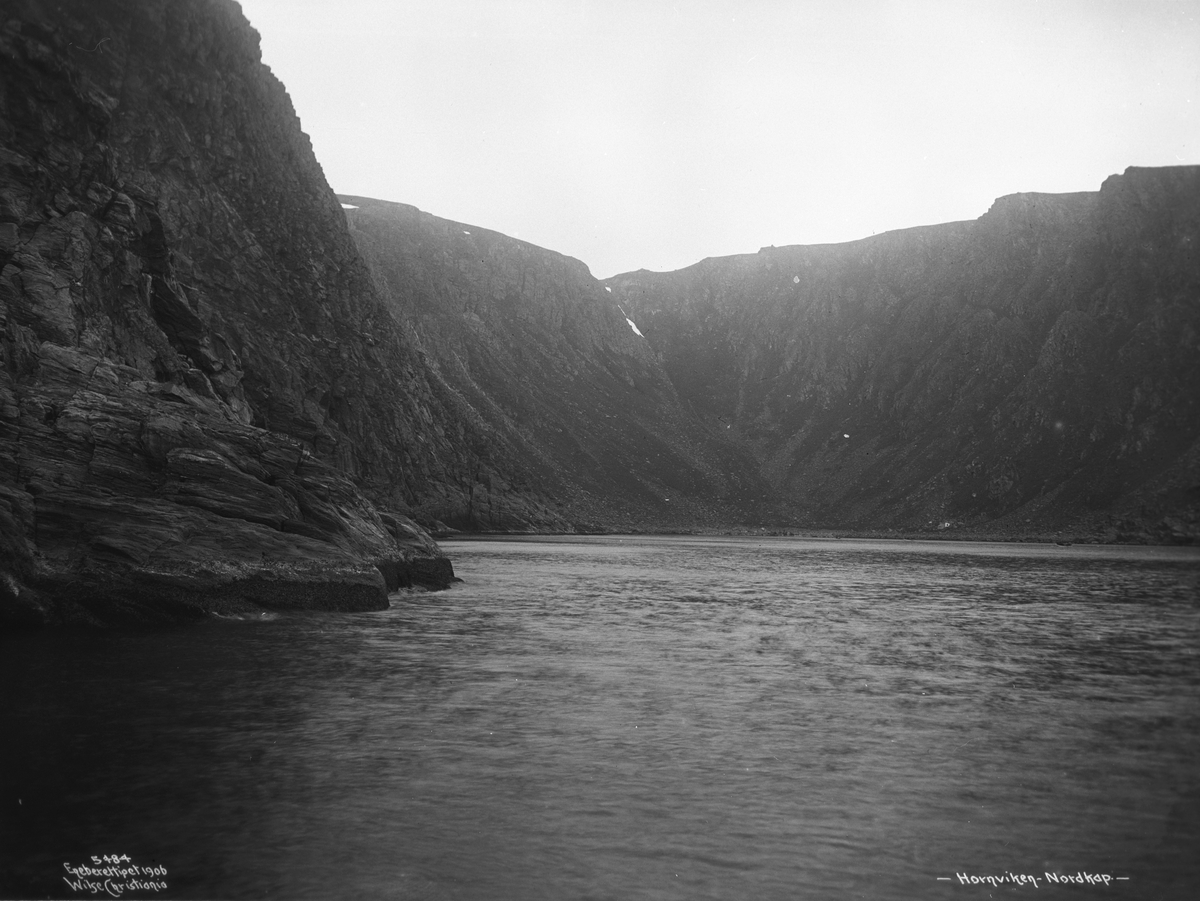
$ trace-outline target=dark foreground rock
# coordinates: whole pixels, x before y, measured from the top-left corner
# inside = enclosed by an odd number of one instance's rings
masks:
[[[9,622],[20,626],[86,626],[167,624],[213,616],[239,616],[273,610],[304,610],[363,611],[386,609],[388,602],[383,576],[375,567],[321,565],[307,569],[296,567],[253,567],[251,576],[232,571],[165,571],[89,572],[43,579],[38,589],[22,588],[16,598],[9,598]]]
[[[417,583],[448,585],[453,573],[436,545],[408,514],[442,496],[434,471],[457,458],[444,424],[450,419],[414,348],[376,292],[282,87],[261,64],[257,37],[233,3],[214,0],[155,3],[85,0],[81,2],[6,4],[0,18],[0,624],[155,621],[242,609],[374,609],[386,606],[388,588]]]

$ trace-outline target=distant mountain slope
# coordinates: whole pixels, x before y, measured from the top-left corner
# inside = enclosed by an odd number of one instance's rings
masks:
[[[722,423],[756,455],[760,469],[798,522],[826,527],[987,529],[1010,534],[1071,530],[1102,537],[1189,541],[1200,535],[1200,167],[1128,170],[1107,180],[1098,193],[1059,195],[1022,194],[1001,198],[980,220],[893,232],[849,244],[766,248],[754,255],[709,259],[676,273],[626,273],[605,282],[661,355],[675,389],[710,423]]]
[[[406,205],[343,195],[352,234],[398,319],[412,329],[430,368],[462,397],[479,440],[471,449],[475,463],[469,482],[467,506],[447,521],[468,528],[522,528],[528,523],[513,482],[548,499],[565,525],[602,528],[685,528],[777,519],[772,496],[748,454],[724,440],[722,430],[704,426],[680,400],[658,361],[606,291],[579,261],[478,227],[441,219]]]

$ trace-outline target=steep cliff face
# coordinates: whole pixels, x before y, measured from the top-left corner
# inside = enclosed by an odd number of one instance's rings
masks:
[[[85,0],[52,5],[30,2],[6,5],[0,30],[0,618],[29,622],[132,618],[261,605],[385,606],[384,586],[421,576],[445,582],[449,567],[425,534],[402,515],[441,487],[431,473],[454,455],[446,387],[430,382],[414,348],[378,296],[282,87],[261,64],[257,38],[234,3],[207,0],[155,3]]]
[[[675,273],[626,273],[607,282],[659,353],[675,387],[709,422],[722,423],[756,455],[760,469],[800,523],[827,527],[980,529],[1012,534],[1067,530],[1102,537],[1194,541],[1200,533],[1200,168],[1134,169],[1108,179],[1097,194],[1005,196],[980,220],[894,232],[844,245],[767,248],[754,255],[711,259]]]
[[[686,528],[736,522],[776,521],[773,498],[750,456],[723,438],[723,429],[706,426],[682,403],[657,358],[608,293],[579,261],[475,226],[443,220],[405,205],[345,195],[351,232],[399,321],[409,324],[437,378],[449,385],[464,402],[461,412],[476,437],[466,485],[466,504],[447,521],[460,527],[520,528],[528,521],[527,498],[534,495],[554,513],[560,528]]]

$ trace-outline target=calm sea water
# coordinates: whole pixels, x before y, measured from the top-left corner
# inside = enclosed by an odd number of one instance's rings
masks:
[[[64,883],[64,869],[107,854],[165,867],[167,888],[122,897],[486,899],[913,899],[1009,897],[1200,898],[1200,557],[1193,551],[910,542],[607,538],[446,542],[463,583],[444,593],[398,593],[386,612],[356,615],[300,614],[144,633],[6,635],[0,641],[2,691],[0,888],[6,897],[96,897]],[[1124,877],[1106,887],[1046,885],[1046,873]],[[961,884],[960,877],[1035,875],[1039,886]]]

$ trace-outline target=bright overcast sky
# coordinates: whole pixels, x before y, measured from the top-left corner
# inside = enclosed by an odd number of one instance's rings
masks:
[[[263,59],[285,84],[333,190],[413,204],[436,215],[483,226],[577,257],[601,277],[639,268],[676,269],[710,256],[755,251],[763,245],[838,242],[896,228],[979,217],[999,195],[1022,191],[1095,191],[1105,177],[1126,167],[1200,163],[1200,0],[1040,2],[796,2],[792,0],[412,0],[242,0],[243,11],[262,36]]]

